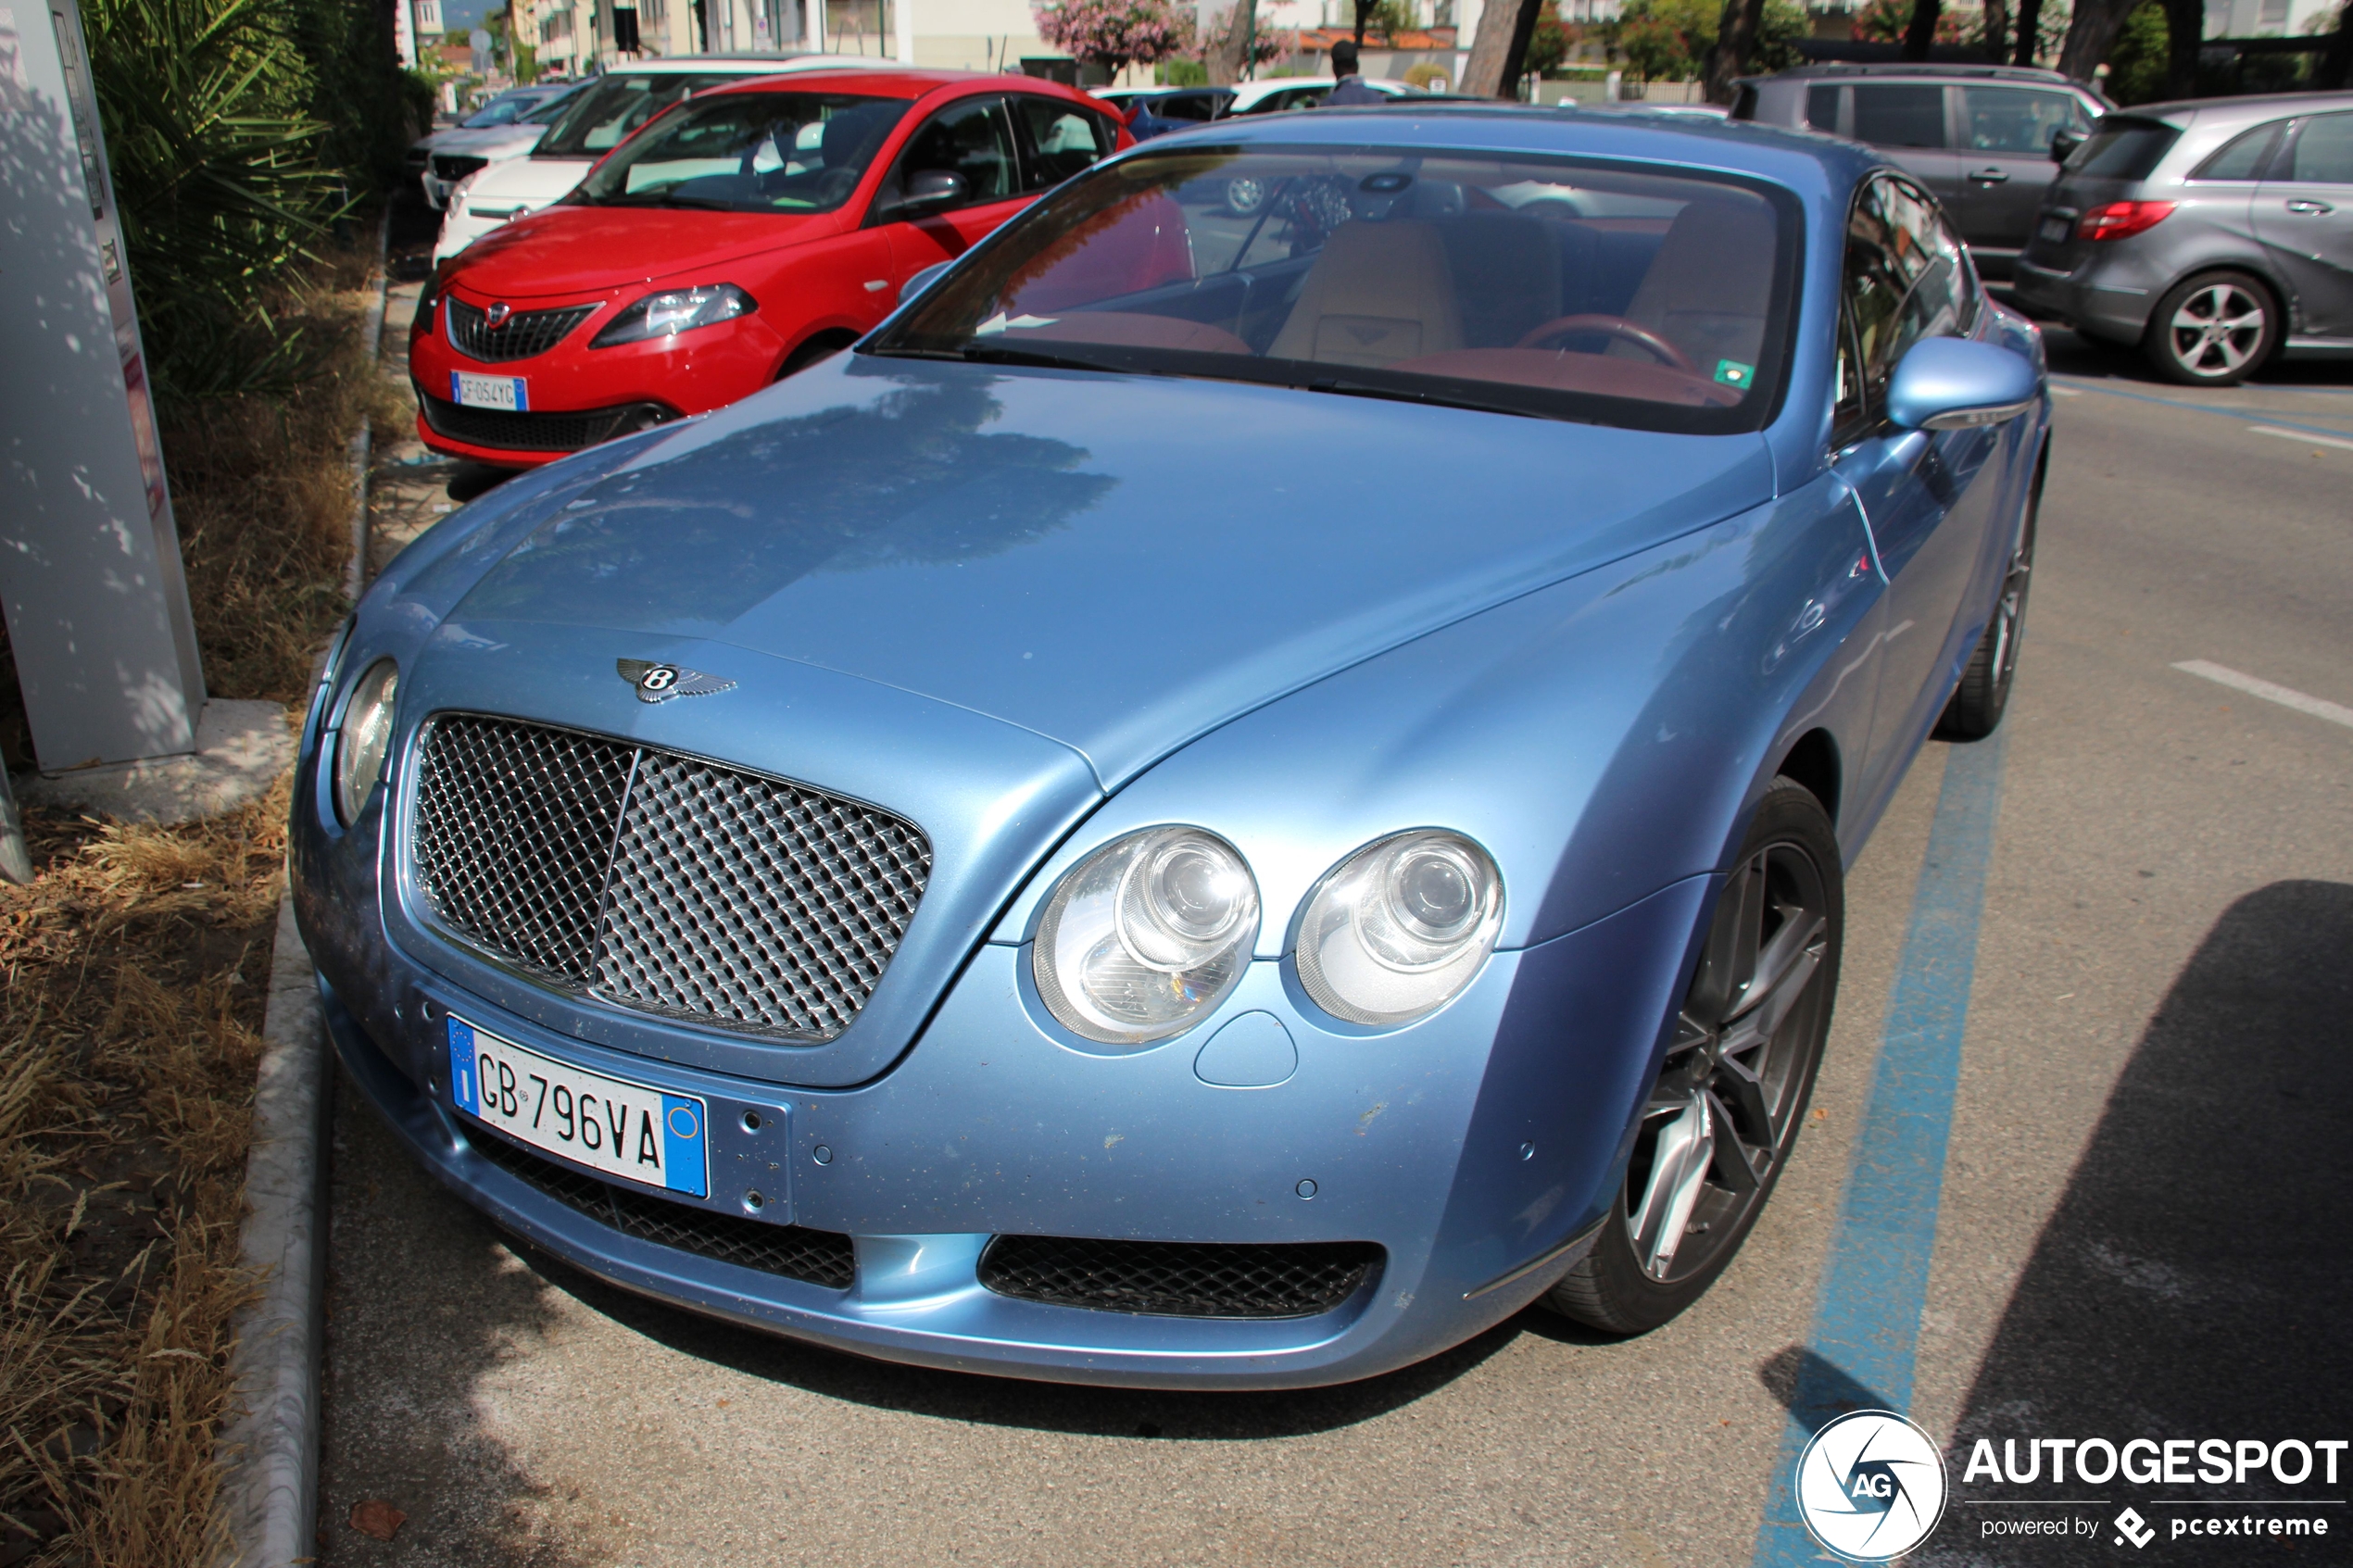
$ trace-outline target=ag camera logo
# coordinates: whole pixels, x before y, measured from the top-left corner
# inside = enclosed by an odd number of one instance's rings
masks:
[[[1817,1431],[1799,1460],[1795,1479],[1795,1499],[1800,1516],[1818,1543],[1839,1558],[1856,1562],[1881,1562],[1915,1549],[1933,1532],[1946,1505],[1948,1482],[1944,1459],[1936,1445],[1920,1427],[1894,1412],[1867,1409],[1838,1417]]]

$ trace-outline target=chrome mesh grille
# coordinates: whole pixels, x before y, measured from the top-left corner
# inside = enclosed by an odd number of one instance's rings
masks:
[[[484,309],[450,295],[446,302],[447,333],[452,345],[471,358],[486,362],[503,362],[532,357],[551,348],[599,307],[594,304],[544,310],[515,312],[493,328]]]
[[[427,725],[421,746],[410,853],[419,884],[434,913],[447,928],[547,981],[630,1008],[820,1041],[835,1038],[851,1022],[879,981],[921,899],[932,859],[922,830],[894,814],[810,788],[629,743],[527,722],[472,715],[439,715]]]

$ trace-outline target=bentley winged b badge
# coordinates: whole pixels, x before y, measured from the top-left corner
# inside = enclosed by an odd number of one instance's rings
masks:
[[[672,664],[623,659],[616,661],[617,673],[633,686],[640,702],[658,703],[675,697],[712,695],[735,688],[736,682]]]

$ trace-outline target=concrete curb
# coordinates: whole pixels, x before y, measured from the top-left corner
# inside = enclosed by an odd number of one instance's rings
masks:
[[[327,1203],[326,1179],[332,1073],[314,972],[287,897],[281,900],[247,1172],[243,1261],[260,1279],[262,1295],[242,1316],[230,1366],[234,1379],[234,1411],[220,1436],[224,1464],[220,1499],[229,1531],[217,1568],[285,1568],[315,1558]]]

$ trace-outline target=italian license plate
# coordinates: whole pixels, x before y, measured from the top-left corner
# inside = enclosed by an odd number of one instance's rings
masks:
[[[526,378],[501,377],[451,371],[452,399],[463,407],[514,411],[528,411]]]
[[[453,1098],[460,1110],[532,1147],[608,1176],[698,1197],[708,1196],[707,1106],[698,1098],[671,1094],[559,1062],[484,1032],[453,1015],[447,1022]]]
[[[2039,228],[2039,236],[2045,241],[2054,244],[2063,244],[2070,238],[2072,226],[2066,218],[2052,217],[2043,220]]]

